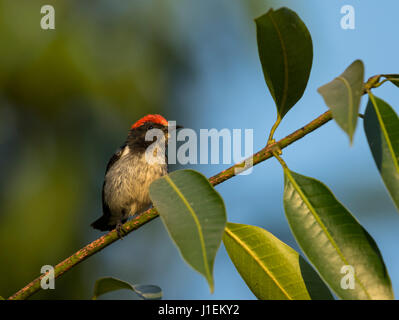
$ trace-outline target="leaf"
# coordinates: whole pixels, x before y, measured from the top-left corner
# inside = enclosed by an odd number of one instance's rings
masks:
[[[192,267],[206,278],[212,293],[214,288],[213,273],[213,267],[216,254],[221,243],[226,220],[225,206],[222,198],[214,189],[205,176],[193,170],[178,170],[153,182],[150,187],[150,197],[158,211],[162,220],[168,231],[170,236],[177,246],[184,260]]]
[[[343,205],[339,202],[325,185],[315,179],[300,175],[284,168],[285,177],[284,200],[285,213],[292,231],[298,243],[310,261],[318,271],[320,275],[335,293],[339,297],[343,299],[394,299],[390,279],[380,252],[375,242],[367,232]],[[346,277],[342,270],[348,266],[352,266],[354,271],[353,276]],[[345,288],[340,281],[352,281],[354,288]]]
[[[6,300],[1,296],[0,296],[0,300]]]
[[[225,230],[223,241],[227,251],[236,268],[250,289],[258,299],[269,300],[298,300],[319,299],[333,299],[331,294],[328,289],[317,274],[307,262],[294,250],[267,231],[258,227],[233,223],[228,223]]]
[[[160,287],[153,285],[148,285],[136,284],[132,286],[136,294],[140,297],[145,300],[158,300],[162,299],[162,290]]]
[[[370,94],[370,98],[366,108],[364,119],[364,128],[370,149],[381,176],[396,206],[399,211],[399,118],[391,106],[381,99]]]
[[[92,299],[95,300],[101,295],[110,292],[118,290],[126,289],[130,290],[134,292],[141,298],[145,300],[155,300],[162,299],[162,290],[158,286],[152,285],[133,285],[127,282],[111,277],[105,277],[97,280],[94,287],[94,291]]]
[[[399,74],[383,74],[385,75],[381,75],[383,76],[392,83],[396,86],[399,87]]]
[[[329,83],[319,88],[318,91],[323,97],[325,102],[332,112],[333,117],[337,123],[348,135],[351,143],[352,143],[354,133],[356,128],[359,108],[362,94],[363,94],[364,68],[363,62],[360,60],[356,60],[338,77]]]
[[[267,13],[256,19],[258,50],[265,80],[272,96],[276,104],[279,117],[283,118],[286,113],[291,109],[302,96],[305,90],[309,77],[311,69],[313,56],[313,48],[311,36],[306,26],[296,13],[286,8],[282,8],[275,11],[271,8]]]

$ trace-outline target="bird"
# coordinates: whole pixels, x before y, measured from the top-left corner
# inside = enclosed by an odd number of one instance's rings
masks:
[[[168,128],[175,130],[182,127],[169,128],[167,119],[158,114],[150,114],[143,117],[133,124],[129,131],[125,142],[111,157],[106,167],[105,176],[102,189],[102,216],[91,224],[92,227],[101,231],[105,231],[116,230],[121,239],[125,232],[122,226],[131,216],[138,214],[148,209],[152,205],[149,194],[149,188],[151,183],[161,177],[168,173],[167,156],[167,143],[170,134]]]

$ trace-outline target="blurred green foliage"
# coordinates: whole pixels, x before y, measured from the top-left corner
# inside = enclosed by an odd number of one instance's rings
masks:
[[[54,265],[91,240],[86,237],[90,222],[100,215],[101,205],[100,198],[101,186],[106,162],[111,153],[121,144],[132,122],[148,113],[164,113],[169,106],[168,101],[174,90],[174,80],[178,74],[188,75],[192,72],[187,63],[184,43],[167,27],[174,13],[169,9],[175,2],[161,2],[99,1],[95,3],[69,0],[57,1],[0,1],[0,148],[0,294],[6,298],[38,275],[43,264]],[[89,298],[91,288],[83,288],[80,280],[84,269],[76,268],[71,274],[60,279],[61,290],[40,293],[34,298]],[[40,7],[45,4],[54,4],[56,30],[41,30],[40,25]]]

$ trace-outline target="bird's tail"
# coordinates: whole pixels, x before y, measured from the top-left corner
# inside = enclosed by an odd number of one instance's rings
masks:
[[[109,231],[115,228],[115,225],[109,225],[109,218],[104,215],[102,216],[91,224],[92,227],[101,231]]]

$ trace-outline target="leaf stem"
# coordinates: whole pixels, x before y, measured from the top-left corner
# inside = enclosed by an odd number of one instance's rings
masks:
[[[371,89],[380,87],[382,84],[388,81],[399,81],[399,78],[388,78],[389,75],[385,74],[379,74],[381,75],[376,75],[369,78],[368,80],[364,85],[363,90],[363,94],[364,94],[368,93]],[[385,79],[381,81],[380,80],[381,77],[385,77]]]
[[[275,123],[273,125],[270,131],[269,137],[267,143],[267,145],[274,143],[274,134],[277,128],[281,122],[282,119],[280,113],[277,114],[277,119]]]
[[[273,155],[279,162],[283,168],[284,170],[288,169],[288,167],[286,163],[279,154],[275,151],[274,150]]]

